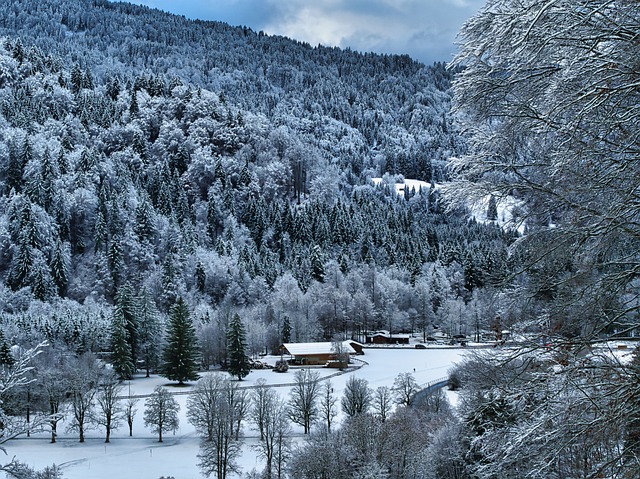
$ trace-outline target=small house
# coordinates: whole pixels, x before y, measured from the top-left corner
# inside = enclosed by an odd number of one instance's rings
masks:
[[[411,335],[398,333],[393,334],[388,331],[384,330],[380,330],[366,336],[366,344],[409,344],[410,339]]]
[[[330,342],[298,343],[286,343],[281,346],[281,353],[290,355],[295,364],[306,365],[325,365],[330,362],[340,360],[339,355],[346,355],[348,356],[357,354],[357,351],[352,346],[350,341],[342,341],[337,348],[336,343]]]

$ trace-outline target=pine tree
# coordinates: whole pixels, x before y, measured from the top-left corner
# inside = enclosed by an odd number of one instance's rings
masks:
[[[137,100],[137,93],[135,90],[131,95],[131,101],[129,109],[130,114],[133,116],[138,114],[139,112],[139,108]]]
[[[15,359],[12,354],[7,340],[2,329],[0,329],[0,366],[13,366],[15,363]]]
[[[248,159],[245,164],[245,165],[241,171],[240,178],[240,183],[245,186],[249,186],[251,182],[251,176],[249,172],[248,165]]]
[[[233,376],[237,376],[240,381],[249,374],[250,370],[249,360],[246,354],[246,342],[245,344],[246,332],[239,316],[236,312],[229,325],[227,336],[227,346],[229,358],[228,372]]]
[[[138,358],[139,338],[137,311],[134,297],[133,288],[129,283],[125,283],[118,291],[116,295],[115,314],[123,323],[126,333],[126,338],[130,359],[135,366]]]
[[[83,80],[83,74],[81,70],[79,65],[76,63],[73,68],[71,74],[72,92],[77,93],[81,89]]]
[[[50,155],[48,148],[46,148],[43,154],[40,174],[42,183],[41,188],[41,195],[42,205],[49,214],[52,211],[53,199],[55,195],[55,182],[58,176],[55,166],[56,166]]]
[[[202,262],[198,261],[196,265],[196,269],[195,274],[197,287],[199,292],[204,293],[206,285],[206,272],[202,263]]]
[[[9,284],[14,291],[24,287],[33,263],[33,249],[26,242],[22,241],[23,238],[21,234],[21,242],[17,245],[17,249],[12,261],[11,269],[9,275]]]
[[[486,214],[488,222],[489,221],[496,221],[498,217],[497,205],[496,200],[494,195],[490,195]]]
[[[29,281],[33,295],[37,299],[41,301],[45,301],[54,294],[54,285],[50,274],[49,267],[42,252],[40,250],[34,249],[33,262],[29,270]]]
[[[289,317],[285,315],[284,317],[281,334],[283,344],[284,343],[286,343],[290,342],[291,338],[291,330],[292,330]]]
[[[111,273],[114,285],[118,288],[124,276],[124,254],[120,235],[117,234],[113,236],[108,249],[107,255],[109,264],[109,268]]]
[[[84,88],[89,89],[93,89],[94,87],[94,83],[92,75],[90,71],[91,70],[86,69],[82,78],[81,84],[83,89]]]
[[[319,282],[324,282],[325,273],[324,264],[322,258],[322,253],[321,249],[319,245],[314,245],[311,251],[311,257],[312,275],[315,280]]]
[[[150,202],[144,197],[136,209],[136,223],[134,227],[135,232],[141,241],[147,240],[147,241],[151,242],[155,234],[156,229],[153,208]]]
[[[116,308],[112,321],[111,342],[112,356],[111,360],[113,365],[114,370],[120,379],[131,379],[135,370],[135,366],[132,359],[131,351],[131,347],[129,343],[129,335],[127,329],[127,321],[124,315],[120,309]]]
[[[146,287],[142,289],[137,299],[138,309],[139,356],[144,359],[147,377],[149,377],[150,369],[156,369],[159,358],[160,341],[161,333],[161,324],[155,302],[150,292]]]
[[[12,189],[17,192],[21,191],[22,183],[22,177],[24,168],[19,157],[18,149],[14,142],[9,142],[8,147],[8,163],[5,170],[5,175],[7,187],[10,191]]]
[[[68,284],[69,266],[69,247],[58,238],[56,244],[50,264],[51,274],[57,289],[58,295],[62,297],[65,296]]]
[[[161,367],[161,374],[170,380],[178,381],[181,386],[187,380],[197,380],[198,356],[197,340],[195,330],[190,318],[188,308],[181,297],[177,301],[173,307],[171,312],[167,334],[167,344],[163,352],[163,363]]]

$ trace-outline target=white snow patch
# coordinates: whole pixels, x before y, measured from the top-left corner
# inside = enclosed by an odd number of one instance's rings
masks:
[[[496,196],[497,217],[496,224],[503,228],[515,229],[522,235],[525,229],[525,222],[515,214],[522,205],[522,202],[511,196],[500,198]],[[472,216],[479,223],[487,223],[491,222],[487,218],[487,211],[491,195],[487,195],[477,202],[471,205],[470,210]]]
[[[404,195],[405,191],[410,192],[414,189],[415,194],[419,194],[421,187],[426,191],[430,190],[431,184],[424,181],[412,179],[403,179],[402,182],[395,182],[396,193],[400,195]],[[383,178],[378,177],[376,178],[371,178],[371,180],[376,186],[382,183]],[[434,188],[437,187],[434,183]]]

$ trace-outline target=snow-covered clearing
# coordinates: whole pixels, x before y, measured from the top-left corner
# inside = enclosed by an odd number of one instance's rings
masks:
[[[182,479],[201,478],[197,463],[199,439],[186,417],[186,394],[180,394],[176,396],[180,406],[180,428],[173,434],[167,433],[162,444],[157,442],[157,436],[145,429],[143,423],[144,398],[139,400],[134,425],[133,437],[129,437],[126,423],[113,433],[111,443],[105,444],[102,429],[88,431],[86,442],[82,444],[78,443],[77,434],[65,432],[65,424],[61,422],[58,427],[59,435],[56,444],[50,444],[48,433],[38,433],[30,438],[22,437],[6,443],[8,458],[14,457],[39,470],[54,463],[61,466],[65,479],[100,479],[114,477],[149,479],[171,476]],[[396,376],[404,371],[412,373],[420,385],[446,376],[451,366],[461,358],[465,351],[461,349],[372,348],[365,350],[365,355],[357,358],[366,362],[361,368],[331,377],[336,397],[341,398],[347,380],[352,375],[366,379],[372,389],[382,386],[391,387]],[[242,387],[252,387],[259,378],[264,378],[272,385],[277,386],[278,393],[284,398],[288,397],[291,388],[285,384],[293,382],[295,369],[291,369],[286,373],[281,374],[266,370],[254,371],[241,383]],[[243,472],[262,468],[262,463],[251,446],[257,442],[257,433],[245,423],[243,455],[240,461]],[[187,392],[191,387],[178,388],[169,384],[164,378],[154,376],[150,378],[139,377],[130,383],[131,395],[149,395],[157,385],[166,385],[170,391]],[[337,373],[335,369],[316,368],[323,378]],[[296,426],[293,435],[302,436],[302,429]],[[273,364],[277,358],[272,357],[265,360]]]
[[[523,234],[525,230],[525,223],[523,219],[519,217],[518,211],[522,208],[522,202],[512,196],[503,197],[496,197],[496,218],[495,223],[503,228],[516,229],[519,233]],[[410,179],[405,178],[395,184],[396,194],[403,195],[407,192],[413,192],[418,195],[421,189],[426,192],[431,188],[431,184],[420,180]],[[491,195],[486,195],[475,203],[469,205],[470,214],[477,222],[482,223],[490,222],[487,217],[487,211]],[[370,179],[374,185],[380,185],[386,178],[375,177]],[[434,184],[434,189],[439,189],[439,185]]]
[[[404,195],[405,191],[409,192],[413,191],[414,193],[419,194],[421,188],[426,192],[431,188],[431,184],[424,181],[412,179],[403,179],[402,182],[395,183],[396,193]],[[384,179],[379,177],[375,177],[370,179],[375,185],[379,185]]]

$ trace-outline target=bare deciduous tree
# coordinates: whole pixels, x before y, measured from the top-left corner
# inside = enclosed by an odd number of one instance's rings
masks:
[[[341,406],[344,413],[348,416],[355,416],[355,415],[367,413],[371,405],[371,391],[366,380],[362,378],[357,378],[353,376],[348,379],[345,387],[344,394],[341,400]]]
[[[391,391],[388,387],[384,386],[379,386],[375,391],[373,397],[373,405],[374,413],[379,417],[382,422],[385,422],[390,412],[391,412],[393,403]]]
[[[406,373],[401,373],[395,378],[393,387],[392,389],[395,395],[396,401],[399,405],[410,406],[412,403],[415,395],[418,391],[419,387],[413,375],[405,372]]]
[[[178,403],[168,391],[160,386],[156,386],[153,393],[145,402],[144,422],[146,426],[151,428],[152,432],[157,433],[159,438],[158,442],[163,442],[163,432],[177,430],[179,423],[178,412],[180,408]]]
[[[95,398],[97,406],[93,419],[95,423],[105,428],[105,442],[109,443],[112,430],[117,429],[124,417],[124,408],[118,398],[123,389],[122,385],[115,374],[111,372],[106,372],[100,378]]]
[[[68,427],[68,430],[77,431],[79,435],[79,442],[83,443],[85,440],[85,430],[92,425],[90,421],[93,413],[94,401],[98,379],[98,372],[95,357],[86,353],[73,361],[70,365],[68,380],[68,391],[70,399],[71,411],[71,421]]]
[[[241,443],[239,439],[239,426],[244,416],[248,401],[246,391],[239,389],[237,383],[231,381],[221,374],[216,373],[202,377],[188,400],[187,413],[189,419],[203,439],[200,445],[199,466],[203,473],[208,476],[215,473],[217,479],[225,479],[228,474],[239,471],[236,460],[241,450]]]
[[[295,383],[291,391],[289,403],[289,417],[295,423],[303,426],[305,435],[309,433],[318,416],[318,406],[317,404],[320,392],[319,381],[319,374],[308,369],[300,369],[295,374]]]
[[[276,395],[272,400],[266,413],[263,418],[263,428],[264,434],[263,439],[255,446],[258,452],[265,460],[264,479],[270,479],[276,478],[279,479],[283,478],[284,468],[290,453],[290,435],[291,429],[288,420],[286,404]]]
[[[334,418],[338,415],[337,405],[337,399],[334,394],[332,381],[328,380],[324,384],[321,389],[320,402],[319,407],[321,416],[327,427],[327,431],[331,433],[331,428]]]
[[[136,406],[139,400],[130,396],[125,400],[124,407],[124,415],[127,421],[129,429],[129,434],[131,438],[133,431],[133,426],[134,418],[137,412]]]
[[[261,378],[256,381],[256,387],[252,390],[250,417],[260,434],[260,440],[264,441],[264,425],[267,415],[271,409],[276,398],[276,394],[273,388],[269,387],[265,379]]]

